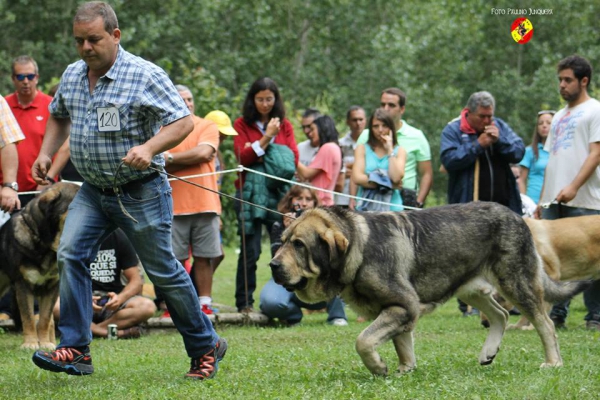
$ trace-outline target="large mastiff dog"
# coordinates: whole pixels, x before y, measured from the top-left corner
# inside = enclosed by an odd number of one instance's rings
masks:
[[[0,229],[0,295],[4,295],[10,286],[14,287],[17,302],[23,326],[24,342],[22,348],[36,349],[41,348],[55,349],[55,337],[52,311],[57,299],[59,278],[56,252],[69,205],[79,189],[78,185],[70,183],[58,183],[46,189],[26,205],[22,211],[14,214]],[[36,322],[34,318],[34,296],[38,298],[39,318],[36,331]]]
[[[503,206],[493,203],[478,202],[464,205],[454,205],[404,213],[359,213],[338,208],[318,208],[307,211],[289,226],[282,236],[283,245],[270,264],[275,281],[297,294],[300,299],[309,302],[326,301],[339,294],[357,313],[375,319],[357,338],[356,348],[365,365],[375,375],[386,375],[388,371],[376,348],[392,339],[399,358],[399,372],[406,372],[416,367],[412,333],[420,316],[431,311],[455,295],[489,315],[491,326],[479,358],[480,365],[490,364],[496,355],[508,320],[508,312],[501,307],[492,296],[494,286],[532,321],[540,336],[545,350],[545,366],[561,366],[562,362],[552,322],[544,311],[544,300],[560,301],[584,289],[588,283],[556,283],[544,272],[529,230],[522,218]]]

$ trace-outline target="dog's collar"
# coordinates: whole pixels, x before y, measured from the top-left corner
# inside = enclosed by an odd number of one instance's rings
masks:
[[[41,247],[44,248],[49,248],[49,246],[44,243],[41,239],[38,233],[37,229],[34,229],[34,224],[26,214],[21,213],[17,216],[20,217],[31,234],[31,246],[29,247],[21,245],[20,241],[16,241],[23,249],[30,250],[35,250]],[[30,256],[31,258],[31,253]]]

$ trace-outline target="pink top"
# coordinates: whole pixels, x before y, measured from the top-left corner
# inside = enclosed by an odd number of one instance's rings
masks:
[[[323,144],[308,167],[322,170],[309,182],[315,187],[333,191],[339,174],[341,170],[342,163],[342,159],[340,147],[336,143],[331,142],[329,143]],[[320,191],[317,192],[323,206],[330,206],[334,205],[333,194]]]

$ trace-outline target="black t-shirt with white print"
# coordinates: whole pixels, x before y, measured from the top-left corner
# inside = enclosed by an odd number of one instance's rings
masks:
[[[122,230],[117,229],[102,243],[95,259],[90,265],[90,270],[92,281],[92,291],[112,292],[119,293],[123,290],[124,286],[121,280],[121,272],[126,269],[133,268],[138,266],[138,258],[134,249],[130,242]]]

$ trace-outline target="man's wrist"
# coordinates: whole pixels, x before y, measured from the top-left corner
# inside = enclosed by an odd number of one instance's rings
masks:
[[[16,182],[6,182],[2,184],[3,189],[4,188],[9,188],[17,192],[19,191],[18,183]]]

